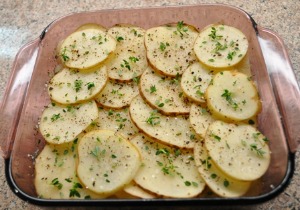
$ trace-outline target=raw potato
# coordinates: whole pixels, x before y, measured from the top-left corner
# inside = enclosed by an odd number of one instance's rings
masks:
[[[109,80],[105,87],[95,98],[96,101],[102,105],[109,108],[121,108],[129,105],[132,99],[139,94],[138,85],[134,82],[123,83],[114,81],[113,80]]]
[[[78,135],[91,124],[94,120],[98,118],[98,109],[96,104],[94,101],[90,101],[77,105],[73,105],[65,106],[53,103],[48,105],[43,112],[41,118],[40,122],[39,129],[41,133],[47,142],[54,144],[60,144],[72,141]]]
[[[116,49],[116,42],[114,38],[107,34],[103,27],[94,27],[89,24],[86,28],[83,26],[78,30],[68,36],[63,42],[60,46],[59,55],[64,65],[70,68],[83,69],[87,69],[97,65],[104,61],[108,56],[112,52]]]
[[[180,85],[180,78],[172,78],[161,75],[157,73],[150,67],[142,74],[140,81],[140,93],[151,106],[167,115],[174,114],[188,114],[190,110],[190,103],[187,97],[183,95],[183,92]]]
[[[207,106],[211,110],[212,114],[221,119],[225,121],[235,120],[236,121],[240,121],[249,119],[253,117],[259,113],[261,109],[261,103],[258,94],[257,90],[254,84],[247,75],[236,71],[222,71],[213,76],[213,82],[209,86],[206,91]]]
[[[195,197],[203,191],[205,184],[197,170],[197,168],[193,159],[193,154],[192,150],[182,150],[174,148],[158,143],[151,139],[143,135],[136,135],[131,141],[138,149],[141,154],[143,163],[136,175],[134,181],[143,188],[153,192],[154,193],[163,196],[177,198],[188,198]]]
[[[77,139],[73,140],[75,141],[69,143],[57,145],[50,144],[46,144],[42,151],[35,160],[35,188],[37,193],[39,197],[47,199],[85,199],[106,198],[103,196],[95,193],[89,190],[82,185],[79,181],[76,175],[77,149]]]
[[[189,121],[188,116],[178,115],[180,116],[166,116],[159,113],[148,105],[146,103],[140,96],[136,96],[132,101],[130,107],[130,115],[132,120],[136,125],[140,129],[145,133],[150,136],[164,143],[182,148],[193,148],[194,145],[198,138]]]
[[[111,110],[103,109],[99,109],[99,118],[96,119],[86,131],[97,130],[95,129],[102,130],[110,130],[116,132],[121,135],[128,140],[130,140],[135,134],[139,132],[139,130],[133,123],[129,115],[129,109],[127,108],[125,109],[118,110],[110,109]]]
[[[211,81],[213,72],[198,62],[196,62],[187,68],[187,69],[183,74],[181,80],[181,85],[182,89],[186,95],[194,101],[197,102],[202,103],[206,103],[204,95],[207,88]]]
[[[269,166],[270,162],[270,151],[267,142],[267,138],[255,128],[246,124],[241,124],[237,125],[233,124],[229,124],[221,121],[215,121],[208,128],[205,139],[205,145],[209,154],[209,155],[216,164],[223,172],[232,177],[239,180],[250,181],[258,179],[265,173]]]
[[[203,107],[199,105],[195,104],[192,104],[190,112],[190,122],[196,133],[202,137],[200,138],[205,138],[207,128],[208,128],[211,123],[215,121],[215,119],[211,114],[207,107]]]
[[[79,161],[77,169],[77,175],[84,185],[94,192],[104,195],[111,195],[124,187],[132,180],[140,166],[141,160],[139,153],[135,147],[128,141],[122,137],[109,130],[97,130],[89,132],[82,137],[78,144],[78,151]]]
[[[59,103],[64,104],[69,104],[80,103],[91,99],[97,95],[104,87],[108,79],[106,68],[105,66],[100,66],[87,70],[81,71],[74,69],[64,68],[51,79],[48,86],[48,92],[51,99]]]
[[[198,142],[200,143],[195,144],[194,151],[194,156],[195,162],[202,177],[211,190],[221,197],[239,197],[245,194],[248,190],[251,184],[251,182],[237,180],[230,177],[223,173],[215,164],[211,159],[211,158],[208,154],[203,142]]]
[[[124,191],[129,194],[136,197],[146,199],[152,199],[157,197],[155,195],[148,192],[143,189],[133,181],[131,183],[124,187]]]
[[[146,47],[147,51],[147,55],[148,59],[152,66],[152,67],[166,75],[171,76],[181,75],[190,65],[196,61],[196,57],[193,49],[194,43],[198,35],[198,32],[193,26],[184,24],[183,22],[178,22],[177,24],[173,24],[167,25],[151,28],[146,31],[145,42]]]
[[[126,81],[131,80],[141,75],[148,65],[146,54],[146,49],[144,43],[144,38],[145,30],[139,27],[130,25],[116,25],[108,30],[108,34],[109,34],[117,40],[117,46],[115,51],[109,57],[105,64],[107,66],[108,70],[109,77],[112,79]]]
[[[200,33],[195,42],[194,46],[194,50],[199,60],[206,65],[210,67],[217,68],[225,68],[233,66],[239,63],[246,54],[248,49],[248,41],[245,35],[239,30],[233,27],[225,25],[217,24],[215,25],[211,25],[203,29]]]

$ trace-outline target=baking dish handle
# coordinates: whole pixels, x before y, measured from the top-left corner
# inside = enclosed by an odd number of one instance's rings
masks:
[[[274,93],[278,104],[284,127],[288,141],[289,148],[292,153],[296,152],[300,145],[300,95],[299,86],[296,79],[287,51],[283,42],[281,38],[276,34],[272,31],[258,26],[259,33],[258,37],[271,81]]]
[[[38,51],[40,38],[38,38],[33,41],[22,47],[19,51],[15,58],[10,75],[0,106],[0,155],[5,159],[9,158],[11,151],[13,143],[16,130],[26,94],[26,92],[32,73],[35,64]]]

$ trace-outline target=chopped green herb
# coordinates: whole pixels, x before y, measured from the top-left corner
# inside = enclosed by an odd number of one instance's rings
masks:
[[[226,178],[223,183],[224,186],[227,187],[228,187],[230,183],[229,182]]]
[[[62,189],[63,185],[63,184],[59,182],[58,178],[54,178],[51,182],[51,186],[52,185],[58,188],[59,190]]]
[[[57,114],[53,114],[51,118],[52,123],[53,122],[57,120],[61,117],[60,114],[61,113]]]
[[[87,85],[88,90],[89,90],[94,87],[95,87],[95,84],[92,82],[88,82]]]
[[[212,173],[210,177],[213,179],[214,179],[218,176],[214,173],[213,174]]]
[[[122,62],[121,67],[124,68],[124,67],[128,69],[129,70],[131,70],[131,67],[128,61],[124,59],[123,60],[123,64]]]
[[[135,63],[140,60],[136,57],[132,56],[130,56],[129,59],[131,61],[134,63]]]
[[[161,117],[157,116],[156,117],[157,111],[155,110],[150,113],[150,116],[151,117],[147,118],[146,122],[152,126],[160,124],[160,121],[158,119]]]
[[[253,144],[255,143],[251,144],[250,145],[251,151],[256,151],[257,155],[262,157],[266,152],[261,149],[263,148],[259,148],[258,149],[257,144]]]
[[[77,80],[77,78],[74,82],[75,90],[77,92],[81,89],[83,81],[81,80]]]
[[[211,32],[208,36],[212,38],[210,39],[217,40],[218,40],[222,38],[224,36],[220,35],[217,35],[217,33],[216,35],[217,31],[215,27],[212,27]]]
[[[232,60],[233,58],[236,54],[236,52],[234,51],[230,52],[229,52],[227,56],[227,59]]]
[[[186,27],[184,27],[184,22],[183,21],[179,21],[177,24],[177,31],[180,35],[180,37],[183,37],[185,32],[186,35],[187,34],[188,28]]]
[[[119,36],[115,39],[119,42],[121,41],[124,40],[124,38],[120,36]]]
[[[226,89],[225,89],[223,94],[221,96],[225,98],[226,100],[234,109],[235,111],[238,107],[238,104],[237,103],[233,101],[232,97],[232,93]]]
[[[61,54],[61,58],[62,57],[64,62],[68,61],[70,59],[66,54],[66,50],[68,49],[64,48]]]
[[[82,189],[83,188],[81,184],[77,182],[73,183],[73,185],[72,189],[70,189],[69,197],[81,197],[80,193],[76,190],[78,189]]]
[[[151,85],[150,88],[150,93],[153,93],[157,91],[157,90],[155,85]]]

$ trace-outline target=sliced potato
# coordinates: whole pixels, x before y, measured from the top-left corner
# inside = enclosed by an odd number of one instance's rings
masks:
[[[176,24],[172,24],[151,28],[146,31],[145,42],[146,47],[147,51],[147,57],[152,66],[157,70],[161,72],[166,75],[171,76],[181,75],[192,63],[196,61],[196,57],[193,48],[195,40],[198,36],[198,32],[193,26],[185,24],[181,21]]]
[[[230,177],[222,172],[215,164],[211,159],[211,157],[209,156],[205,147],[203,144],[205,142],[200,142],[195,144],[194,151],[194,156],[195,162],[202,177],[205,181],[209,188],[218,195],[224,197],[239,197],[245,194],[248,190],[251,184],[251,182],[237,180]]]
[[[111,109],[99,109],[99,118],[96,119],[86,131],[96,130],[111,130],[121,135],[128,140],[130,140],[135,134],[139,132],[139,130],[134,124],[131,120],[130,116],[129,115],[129,109],[124,109],[119,110]]]
[[[148,137],[141,135],[136,135],[131,141],[137,148],[141,154],[143,163],[134,179],[137,184],[146,189],[156,194],[163,196],[177,198],[188,198],[197,196],[198,194],[202,192],[205,186],[204,182],[197,170],[197,168],[193,159],[193,154],[192,150],[182,150],[170,147],[156,142]]]
[[[109,130],[95,130],[89,132],[82,137],[78,144],[78,151],[79,161],[77,171],[78,176],[84,185],[94,192],[105,195],[111,195],[124,187],[132,180],[140,166],[141,162],[140,156],[137,150],[129,141]]]
[[[63,42],[60,46],[59,55],[64,65],[70,68],[83,69],[87,69],[97,65],[104,61],[110,53],[114,51],[116,47],[116,40],[112,37],[101,27],[89,27],[91,26],[86,27],[82,26],[81,28],[68,36]]]
[[[132,99],[139,94],[138,86],[136,82],[132,82],[124,83],[118,82],[111,80],[109,80],[105,87],[95,98],[96,101],[102,105],[109,108],[121,108],[129,105]]]
[[[47,142],[54,144],[60,144],[72,141],[74,138],[90,125],[94,120],[98,118],[98,109],[96,104],[94,101],[90,101],[77,105],[73,105],[65,106],[53,103],[48,105],[43,112],[41,116],[40,124],[39,125],[39,129],[41,133]]]
[[[90,71],[81,71],[74,69],[64,68],[51,79],[48,86],[48,92],[51,99],[59,103],[64,104],[69,104],[78,103],[89,100],[96,96],[104,87],[108,79],[106,68],[105,66],[101,66],[88,70]]]
[[[152,199],[157,197],[153,194],[148,192],[143,189],[133,181],[132,182],[128,184],[128,185],[124,187],[124,191],[129,194],[135,197],[146,199]]]
[[[211,123],[215,121],[215,119],[211,114],[207,107],[198,105],[196,104],[192,104],[190,112],[190,122],[196,133],[202,137],[203,138],[205,138],[207,128],[208,128]]]
[[[141,96],[136,96],[132,101],[130,107],[130,114],[131,118],[138,128],[148,135],[164,143],[182,148],[193,148],[194,145],[198,138],[189,121],[189,117],[181,115],[177,116],[166,116],[159,113],[148,105],[146,103]]]
[[[228,175],[236,179],[247,181],[255,180],[261,177],[265,173],[269,166],[270,162],[270,151],[267,142],[267,138],[262,133],[252,126],[245,124],[238,124],[240,125],[231,124],[220,121],[214,121],[209,127],[206,133],[205,141],[205,145],[209,154],[212,159],[221,170]]]
[[[105,63],[108,69],[109,78],[113,79],[126,81],[131,80],[136,77],[140,76],[147,67],[148,66],[146,54],[146,49],[144,43],[144,38],[145,30],[139,27],[130,25],[116,25],[108,30],[108,34],[109,34],[117,40],[117,45],[116,49],[112,55],[108,59]]]
[[[231,120],[240,121],[249,119],[256,115],[260,112],[261,108],[261,102],[259,98],[257,90],[254,84],[247,75],[236,71],[222,71],[213,76],[213,81],[208,87],[206,92],[207,106],[215,116],[221,119],[226,121]]]
[[[184,95],[180,85],[180,78],[172,78],[161,75],[157,73],[150,67],[142,74],[140,81],[140,92],[147,102],[153,107],[168,115],[171,114],[188,114],[190,110],[190,103],[187,97]]]
[[[183,73],[181,81],[181,85],[182,89],[187,96],[196,102],[205,103],[205,99],[204,95],[207,88],[211,81],[213,72],[198,62],[196,62],[187,68],[187,70]]]
[[[230,26],[219,24],[214,24],[216,25],[211,25],[205,28],[201,31],[194,44],[194,50],[199,60],[206,65],[210,67],[217,68],[225,68],[233,66],[239,63],[246,54],[248,49],[248,41],[245,35],[241,31],[236,28]]]
[[[104,198],[105,196],[97,194],[89,190],[83,185],[79,181],[76,175],[77,149],[77,139],[72,142],[64,144],[56,145],[50,144],[46,144],[42,151],[35,160],[35,178],[34,182],[36,191],[39,197],[47,199],[81,199],[100,198]]]

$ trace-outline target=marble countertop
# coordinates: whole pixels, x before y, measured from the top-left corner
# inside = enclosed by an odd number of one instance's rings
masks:
[[[2,99],[16,53],[24,45],[39,36],[42,30],[52,21],[64,15],[74,12],[106,9],[159,6],[178,5],[195,5],[201,3],[222,3],[236,6],[248,12],[260,26],[265,27],[274,31],[283,39],[288,51],[291,61],[298,83],[300,82],[300,16],[300,5],[299,0],[284,0],[280,1],[274,0],[214,0],[210,1],[192,0],[129,0],[125,1],[111,0],[73,0],[50,0],[46,1],[28,0],[21,1],[17,0],[1,0],[0,3],[0,93],[0,100]],[[231,209],[300,209],[300,151],[298,150],[295,156],[295,173],[288,186],[279,196],[264,203],[243,207],[227,207]],[[41,207],[30,204],[21,200],[12,192],[7,183],[5,176],[5,164],[4,159],[0,157],[0,182],[2,187],[0,189],[0,209],[42,209],[51,207]],[[180,207],[179,209],[194,209],[192,208]],[[122,209],[131,209],[125,207]],[[64,208],[55,208],[59,210]]]

